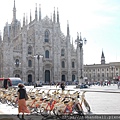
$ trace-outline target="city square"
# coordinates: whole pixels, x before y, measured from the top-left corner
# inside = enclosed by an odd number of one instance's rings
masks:
[[[30,111],[30,114],[25,116],[27,120],[32,120],[31,116],[38,117],[41,119],[45,117],[47,119],[46,115],[55,115],[55,119],[61,119],[62,115],[67,117],[65,119],[70,119],[70,115],[75,115],[76,112],[79,116],[90,115],[108,115],[107,119],[111,119],[114,115],[118,115],[114,120],[120,115],[120,52],[120,48],[119,20],[120,2],[116,0],[109,2],[109,0],[99,0],[95,1],[93,0],[89,1],[89,0],[84,1],[80,0],[72,1],[66,0],[63,2],[60,0],[50,2],[43,0],[39,1],[39,0],[34,1],[22,0],[21,1],[15,0],[9,1],[5,0],[1,2],[0,15],[0,38],[0,113],[1,117],[6,115],[10,116],[13,115],[15,120],[19,117],[19,112],[23,113],[22,116],[24,119],[25,106],[28,114],[27,107]],[[71,120],[78,119],[71,116]],[[28,95],[28,99],[26,99],[26,91]],[[19,87],[20,82],[22,87]],[[24,112],[20,112],[23,110],[24,105]]]

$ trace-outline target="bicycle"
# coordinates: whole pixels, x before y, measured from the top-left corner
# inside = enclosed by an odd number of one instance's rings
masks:
[[[65,97],[59,106],[56,106],[54,110],[54,114],[60,119],[69,119],[71,115],[73,115],[77,114],[83,116],[84,116],[83,108],[82,107],[77,97],[77,95],[75,98],[69,97]]]

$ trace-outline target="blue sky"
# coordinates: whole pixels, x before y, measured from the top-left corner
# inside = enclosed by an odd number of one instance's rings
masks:
[[[63,0],[65,1],[59,0],[29,0],[16,0],[17,18],[18,20],[23,21],[23,16],[24,12],[28,17],[28,21],[29,21],[29,17],[30,9],[32,14],[32,19],[34,19],[34,15],[36,3],[39,11],[39,4],[41,4],[41,8],[42,16],[43,19],[46,15],[50,18],[52,13],[53,15],[54,6],[55,8],[56,12],[58,7],[58,9],[60,17],[61,28],[62,32],[66,35],[67,19],[69,23],[71,39],[75,40],[77,37],[77,32],[81,32],[82,38],[86,37],[87,41],[87,44],[83,46],[84,50],[84,64],[100,64],[101,57],[102,51],[103,50],[105,56],[106,62],[106,63],[113,62],[120,62],[120,10],[120,0]],[[3,32],[3,28],[6,22],[11,23],[12,19],[12,13],[14,0],[5,0],[1,2],[0,13],[0,28],[1,32]]]

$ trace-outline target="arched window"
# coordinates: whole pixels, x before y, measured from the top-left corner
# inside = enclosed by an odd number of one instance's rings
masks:
[[[75,64],[76,63],[72,62],[72,68],[75,68]]]
[[[32,61],[30,60],[28,60],[28,67],[32,67]]]
[[[28,48],[28,54],[32,54],[32,47],[30,45]]]
[[[62,61],[62,68],[65,68],[65,63],[66,62]]]
[[[46,30],[44,36],[45,34],[45,39],[44,40],[45,42],[49,42],[49,32],[50,31]]]
[[[15,64],[16,67],[19,67],[19,63],[20,65],[19,60],[20,59],[16,59]]]
[[[61,56],[65,56],[65,50],[63,48],[61,51]]]
[[[49,51],[47,49],[45,52],[45,58],[49,58]]]

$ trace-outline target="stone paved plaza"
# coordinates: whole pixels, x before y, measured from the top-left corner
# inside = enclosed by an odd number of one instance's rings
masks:
[[[119,114],[120,116],[120,89],[117,88],[117,85],[112,85],[110,86],[91,86],[90,88],[86,89],[75,89],[75,86],[67,86],[66,89],[73,90],[84,91],[88,91],[85,93],[85,97],[91,108],[92,115],[93,114]],[[17,108],[12,107],[5,104],[1,104],[0,102],[0,110],[1,114],[17,114]],[[39,89],[41,89],[45,90],[50,89],[54,89],[57,87],[53,86],[44,86]],[[30,90],[28,89],[33,88],[33,86],[26,86],[27,90]],[[85,108],[83,106],[84,111],[87,112]],[[58,89],[60,89],[59,87]]]

